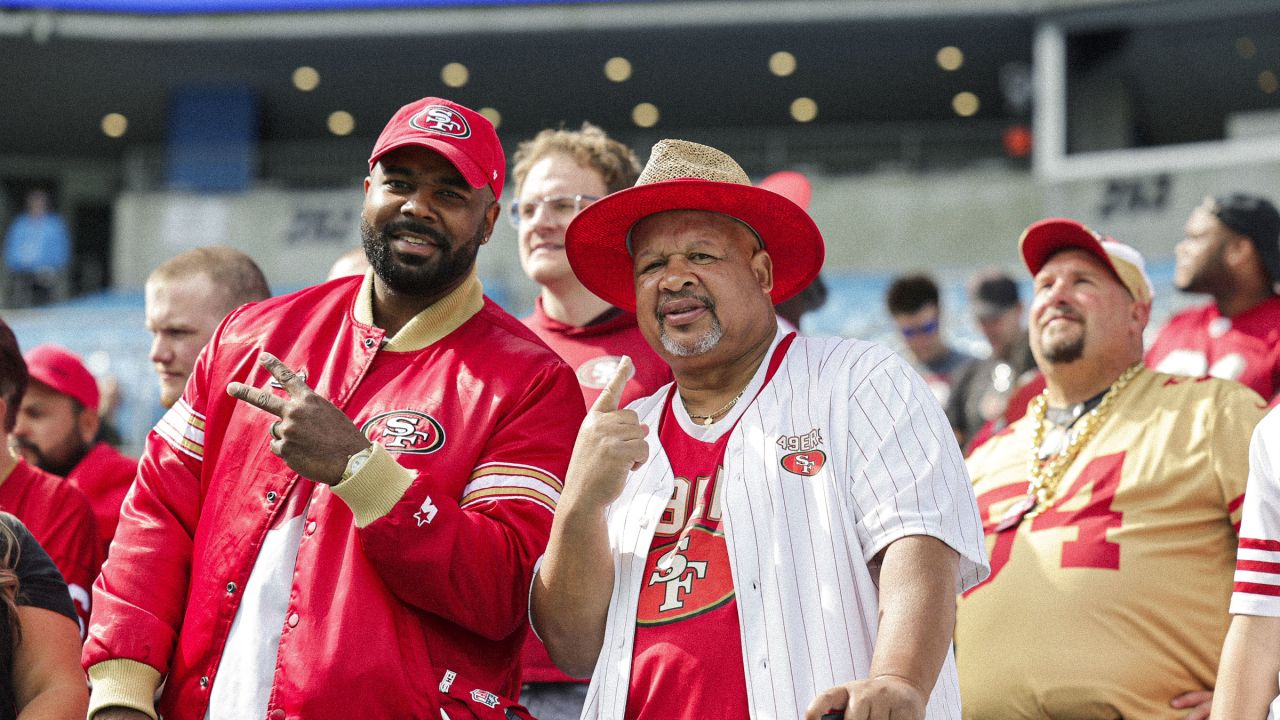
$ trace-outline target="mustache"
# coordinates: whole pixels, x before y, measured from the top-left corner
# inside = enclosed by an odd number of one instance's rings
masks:
[[[716,304],[709,296],[697,294],[693,289],[688,289],[675,292],[669,291],[661,291],[659,295],[657,304],[654,311],[655,316],[659,322],[664,322],[664,315],[662,311],[662,307],[669,302],[676,300],[689,299],[696,300],[709,310],[714,312]]]
[[[12,446],[16,451],[25,451],[34,457],[38,459],[39,462],[43,462],[44,456],[39,447],[29,440],[11,435],[10,437]]]
[[[1054,319],[1063,318],[1079,321],[1083,321],[1083,316],[1076,310],[1069,306],[1064,305],[1057,306],[1046,312],[1040,324],[1044,324]]]
[[[398,233],[409,233],[430,238],[435,242],[442,245],[448,245],[448,240],[442,232],[431,226],[409,219],[397,219],[389,222],[381,227],[379,233],[383,239],[388,239]]]

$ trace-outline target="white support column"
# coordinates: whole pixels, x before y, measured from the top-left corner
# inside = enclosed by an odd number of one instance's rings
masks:
[[[1053,176],[1063,163],[1067,150],[1067,65],[1065,32],[1059,25],[1045,21],[1037,27],[1034,38],[1032,75],[1034,92],[1033,115],[1033,170],[1040,179]]]

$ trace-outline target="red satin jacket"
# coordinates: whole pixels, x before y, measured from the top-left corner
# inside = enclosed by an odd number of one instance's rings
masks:
[[[268,718],[436,718],[442,690],[519,695],[519,651],[527,629],[527,600],[532,566],[545,547],[556,499],[584,410],[573,372],[526,329],[486,298],[475,279],[421,314],[384,348],[384,332],[368,322],[367,279],[346,278],[239,309],[224,321],[201,356],[183,398],[150,435],[137,480],[126,500],[108,562],[94,589],[94,610],[83,660],[86,669],[115,657],[136,660],[168,676],[158,708],[168,720],[203,718],[238,600],[272,520],[299,476],[268,449],[271,416],[226,394],[231,380],[264,388],[273,379],[256,361],[262,350],[275,354],[416,475],[409,486],[378,489],[389,509],[368,520],[371,504],[321,487],[312,496],[299,549],[270,701]]]

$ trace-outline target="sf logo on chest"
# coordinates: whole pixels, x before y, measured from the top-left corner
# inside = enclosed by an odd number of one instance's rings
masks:
[[[673,495],[659,522],[648,557],[637,617],[638,624],[644,626],[660,625],[697,616],[724,605],[735,595],[723,532],[720,529],[721,513],[719,488],[722,469],[717,467],[716,477],[699,476],[694,483],[677,474]]]
[[[445,444],[445,432],[440,423],[429,415],[418,411],[408,410],[396,410],[378,414],[366,421],[360,431],[372,442],[381,444],[389,451],[396,453],[427,454],[438,450]]]

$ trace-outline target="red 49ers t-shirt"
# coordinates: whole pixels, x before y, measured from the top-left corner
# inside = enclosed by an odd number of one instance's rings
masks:
[[[676,489],[660,521],[649,552],[638,609],[632,671],[626,713],[626,720],[740,720],[748,716],[741,641],[734,589],[724,536],[720,528],[720,480],[723,454],[730,432],[725,432],[712,444],[691,438],[681,427],[668,400],[658,435],[675,473]]]
[[[723,458],[733,423],[727,423],[718,436],[710,431],[707,442],[691,436],[682,426],[673,407],[674,388],[669,392],[658,435],[675,475],[675,490],[657,526],[648,556],[639,601],[626,720],[741,720],[749,716],[741,637],[734,588],[724,534],[721,528]],[[775,373],[794,335],[788,335],[775,347],[763,381],[741,405],[745,408]],[[738,418],[742,409],[729,415]]]

